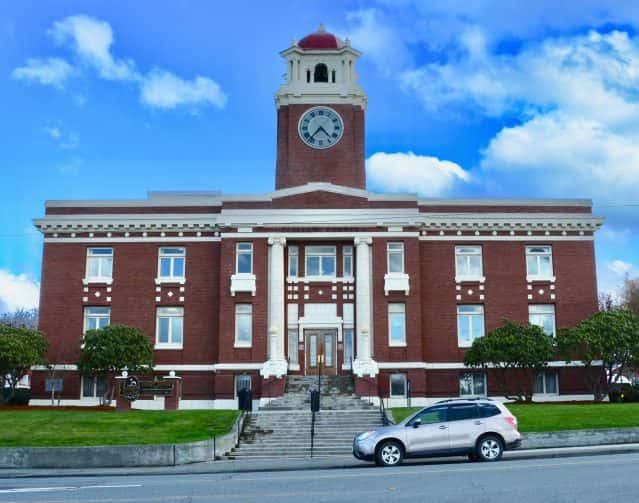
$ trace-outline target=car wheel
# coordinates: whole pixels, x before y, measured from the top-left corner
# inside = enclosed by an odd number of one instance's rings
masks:
[[[396,466],[400,465],[403,459],[403,448],[397,441],[384,441],[377,450],[376,461],[378,466]]]
[[[488,435],[481,438],[478,442],[476,452],[477,458],[481,461],[497,461],[502,457],[503,451],[503,444],[501,439],[495,435]]]

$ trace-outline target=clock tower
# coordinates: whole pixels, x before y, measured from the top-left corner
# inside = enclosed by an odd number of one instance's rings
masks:
[[[361,53],[351,47],[348,39],[343,41],[320,26],[319,30],[305,37],[298,42],[294,40],[292,46],[280,53],[287,63],[286,81],[278,90],[275,97],[277,112],[277,146],[276,189],[298,186],[311,182],[326,182],[365,190],[364,121],[367,96],[357,84],[355,64]]]

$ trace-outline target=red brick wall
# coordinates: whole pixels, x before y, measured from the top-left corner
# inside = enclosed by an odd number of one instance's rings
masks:
[[[328,182],[339,185],[365,189],[366,185],[364,161],[364,110],[358,106],[348,105],[329,105],[341,115],[344,123],[344,131],[341,140],[331,148],[320,150],[306,146],[299,137],[297,128],[299,119],[303,112],[314,105],[286,105],[278,108],[276,189],[303,185],[309,182]]]
[[[218,330],[219,334],[219,362],[233,363],[246,362],[265,362],[267,355],[268,321],[268,241],[264,238],[258,239],[224,239],[221,243],[221,265],[219,289],[220,293]],[[256,276],[256,292],[255,296],[247,292],[239,292],[233,297],[230,292],[231,277],[235,272],[236,266],[235,251],[237,242],[253,242],[253,271]],[[252,304],[253,327],[251,348],[234,348],[235,332],[235,306],[238,303]]]
[[[421,292],[420,257],[420,246],[417,238],[374,238],[372,248],[373,278],[373,309],[372,313],[373,321],[374,341],[373,358],[380,361],[422,361],[423,348],[421,335],[422,313],[420,300]],[[407,297],[404,292],[391,292],[386,296],[384,290],[384,276],[387,271],[387,242],[404,242],[404,268],[409,277],[410,292]],[[388,307],[389,303],[405,303],[406,329],[406,347],[389,347]]]
[[[532,291],[527,290],[525,256],[526,242],[477,241],[482,245],[485,282],[483,292],[479,290],[479,283],[464,283],[461,291],[456,291],[455,284],[454,242],[421,241],[423,334],[424,348],[423,360],[431,362],[453,362],[462,360],[464,351],[457,346],[456,304],[484,304],[486,332],[500,326],[504,317],[527,323],[529,304],[546,303],[555,304],[557,327],[571,326],[597,310],[597,293],[593,241],[552,241],[554,273],[556,277],[556,289],[552,291],[549,283],[536,283]],[[456,301],[456,294],[462,294],[462,301]],[[557,299],[551,300],[550,293],[555,293]],[[478,296],[483,293],[486,298],[482,301]],[[533,294],[533,299],[528,301],[528,294]],[[544,295],[539,294],[539,289],[544,289]],[[470,288],[473,292],[472,296],[467,293]]]

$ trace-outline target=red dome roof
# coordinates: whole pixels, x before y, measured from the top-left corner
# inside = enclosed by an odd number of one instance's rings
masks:
[[[324,50],[339,49],[345,46],[345,43],[335,35],[324,30],[323,25],[320,25],[320,27],[317,31],[306,36],[299,41],[298,46],[303,49],[310,50],[318,50],[326,49]]]

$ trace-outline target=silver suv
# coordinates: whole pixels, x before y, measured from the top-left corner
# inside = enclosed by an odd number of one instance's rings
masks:
[[[353,454],[358,459],[376,462],[380,466],[397,466],[406,458],[460,455],[467,455],[473,461],[495,461],[501,458],[503,451],[519,447],[521,442],[516,419],[503,404],[486,399],[457,399],[438,402],[419,411],[397,424],[362,433],[356,436],[353,445]]]

